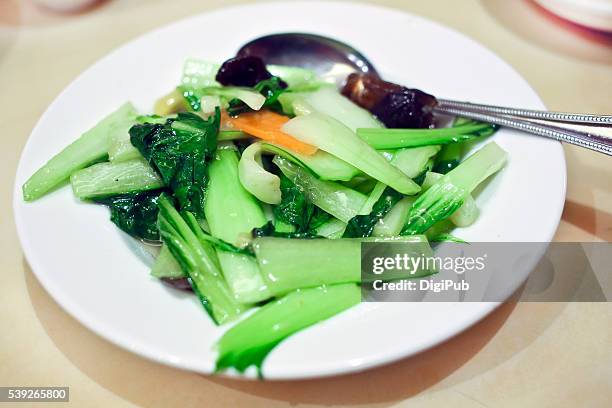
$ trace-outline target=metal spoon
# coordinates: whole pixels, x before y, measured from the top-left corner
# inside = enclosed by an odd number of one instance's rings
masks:
[[[508,127],[590,149],[608,155],[612,155],[612,115],[596,115],[543,111],[503,107],[447,100],[438,98],[438,104],[434,110],[436,113],[455,115]],[[340,87],[349,73],[358,72],[378,75],[374,65],[361,53],[352,47],[337,40],[315,34],[299,33],[281,33],[260,37],[242,46],[238,52],[239,56],[253,55],[261,57],[266,63],[303,67],[313,70],[323,77],[333,79]]]

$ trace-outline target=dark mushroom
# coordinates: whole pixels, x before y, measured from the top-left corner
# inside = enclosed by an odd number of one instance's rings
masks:
[[[427,128],[432,126],[434,119],[432,111],[437,104],[435,97],[417,89],[412,89],[382,80],[377,76],[366,74],[352,73],[347,79],[346,85],[342,88],[342,94],[358,105],[371,112],[389,128]]]
[[[242,56],[229,59],[222,64],[216,76],[216,80],[224,86],[236,86],[253,87],[260,82],[272,78],[272,74],[267,69],[263,60],[256,56]],[[287,85],[283,83],[284,87]]]
[[[161,281],[165,284],[175,289],[177,289],[185,291],[192,291],[192,287],[187,278],[161,278]]]

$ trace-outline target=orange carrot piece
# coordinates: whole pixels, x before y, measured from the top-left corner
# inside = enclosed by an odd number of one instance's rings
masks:
[[[233,129],[233,125],[231,123],[231,119],[232,119],[228,114],[226,110],[221,110],[220,124],[220,128],[223,130],[231,130]]]
[[[228,118],[227,123],[236,129],[261,139],[275,143],[296,152],[308,155],[314,154],[318,149],[314,146],[303,142],[281,131],[281,128],[290,118],[267,110],[261,110],[263,111],[244,113],[235,118]]]

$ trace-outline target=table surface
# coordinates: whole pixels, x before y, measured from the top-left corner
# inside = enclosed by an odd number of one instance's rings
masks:
[[[50,385],[71,387],[71,402],[88,407],[246,406],[251,407],[302,406],[438,406],[451,403],[460,407],[547,406],[608,406],[612,395],[612,307],[606,303],[506,303],[475,326],[435,348],[396,363],[362,373],[326,379],[292,382],[254,382],[202,376],[169,368],[144,360],[112,345],[90,332],[59,308],[38,283],[24,259],[16,236],[11,206],[13,178],[20,153],[32,127],[54,97],[80,72],[117,46],[149,30],[181,17],[247,1],[197,0],[113,0],[79,15],[62,16],[45,13],[26,0],[4,0],[0,1],[0,123],[2,146],[0,150],[0,241],[2,245],[0,297],[4,311],[0,314],[0,386]],[[556,19],[528,1],[476,0],[446,0],[412,1],[391,0],[372,2],[419,14],[452,27],[480,41],[515,67],[533,86],[550,109],[609,114],[612,100],[612,36],[591,32]],[[612,160],[588,151],[566,146],[565,151],[568,164],[568,192],[563,217],[555,239],[561,241],[612,241],[612,192],[609,175],[612,170]]]

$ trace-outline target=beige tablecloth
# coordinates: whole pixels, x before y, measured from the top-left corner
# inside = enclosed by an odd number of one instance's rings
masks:
[[[243,1],[197,0],[114,0],[80,15],[62,16],[41,12],[26,0],[0,0],[0,175],[1,197],[0,205],[1,275],[0,385],[69,385],[73,406],[223,407],[330,406],[442,406],[605,407],[612,401],[612,307],[608,304],[518,304],[510,301],[470,329],[439,346],[411,358],[359,374],[319,380],[292,382],[251,382],[201,376],[161,366],[135,356],[97,337],[61,310],[43,290],[25,261],[16,238],[10,203],[14,173],[21,150],[35,122],[55,96],[82,70],[116,47],[142,33],[179,18]],[[497,0],[444,0],[412,1],[392,0],[373,2],[419,14],[455,28],[485,44],[514,66],[533,85],[550,109],[610,114],[612,110],[612,37],[589,32],[555,20],[529,2]],[[566,208],[555,239],[567,241],[612,240],[612,159],[583,150],[566,146],[569,175]]]

